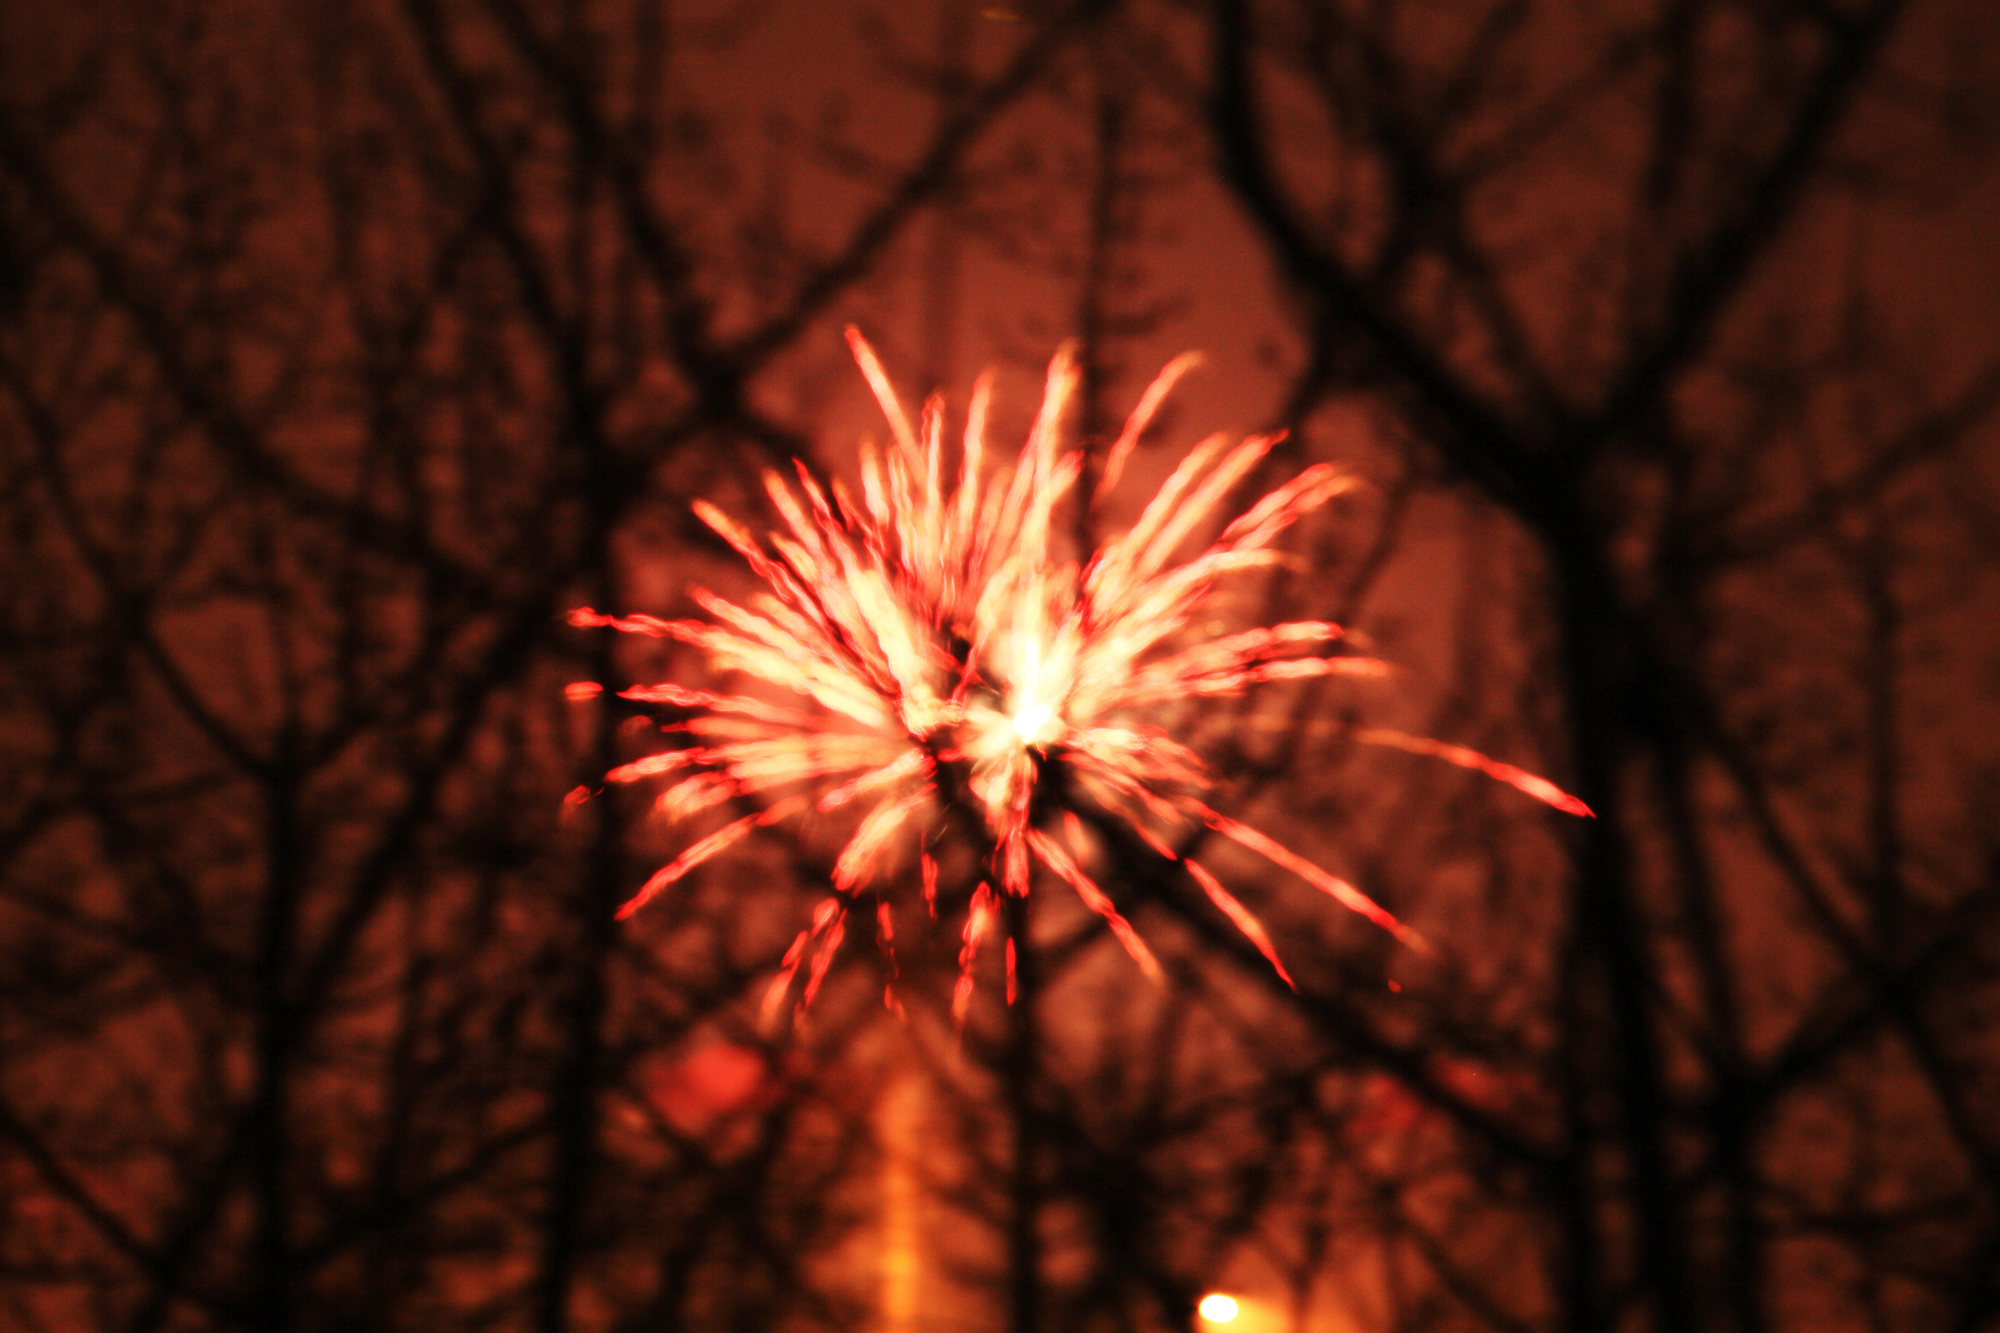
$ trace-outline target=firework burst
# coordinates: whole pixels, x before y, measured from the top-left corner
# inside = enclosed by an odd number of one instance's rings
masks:
[[[693,507],[766,585],[743,605],[697,589],[707,621],[614,616],[580,608],[571,623],[675,639],[703,652],[714,669],[767,682],[796,703],[659,682],[622,691],[625,698],[683,709],[689,744],[613,770],[614,784],[671,777],[657,807],[676,822],[718,805],[753,806],[661,867],[620,910],[621,919],[758,828],[816,809],[866,808],[832,868],[832,891],[788,952],[766,1003],[778,1007],[806,966],[801,1008],[810,1004],[844,935],[848,914],[874,893],[878,934],[889,943],[894,919],[878,883],[894,848],[916,838],[924,897],[934,913],[938,872],[928,841],[954,817],[981,844],[983,875],[969,902],[953,1009],[963,1019],[978,950],[999,928],[1001,895],[1028,895],[1038,865],[1096,912],[1143,972],[1158,977],[1156,958],[1091,874],[1082,818],[1114,819],[1187,874],[1289,983],[1290,979],[1263,925],[1207,869],[1169,844],[1202,825],[1290,871],[1407,943],[1423,947],[1415,933],[1353,885],[1206,804],[1211,785],[1199,756],[1143,717],[1150,706],[1239,693],[1262,682],[1381,672],[1378,660],[1345,652],[1341,627],[1321,621],[1289,622],[1186,643],[1181,632],[1215,598],[1218,579],[1279,560],[1271,545],[1285,528],[1353,483],[1329,464],[1311,466],[1229,521],[1198,556],[1174,558],[1282,436],[1204,440],[1174,470],[1132,526],[1079,563],[1053,550],[1052,521],[1080,482],[1083,453],[1063,446],[1061,424],[1079,376],[1067,350],[1052,361],[1039,414],[1013,467],[988,469],[985,433],[991,378],[980,379],[970,404],[955,479],[947,479],[943,405],[934,397],[913,425],[870,346],[852,329],[848,341],[891,427],[886,449],[862,448],[858,499],[837,481],[825,488],[800,464],[795,483],[767,472],[765,488],[784,525],[763,543],[706,501]],[[1589,812],[1546,781],[1466,749],[1387,731],[1359,736],[1477,768],[1563,810]],[[1193,361],[1182,356],[1156,378],[1107,452],[1088,505],[1108,495],[1162,399]]]

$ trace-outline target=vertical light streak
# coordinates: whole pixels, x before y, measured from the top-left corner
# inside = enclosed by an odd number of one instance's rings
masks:
[[[879,1111],[878,1130],[882,1155],[880,1265],[880,1309],[883,1333],[914,1333],[919,1305],[921,1266],[921,1184],[917,1170],[917,1146],[921,1129],[922,1103],[919,1082],[906,1076],[895,1083],[884,1098]]]

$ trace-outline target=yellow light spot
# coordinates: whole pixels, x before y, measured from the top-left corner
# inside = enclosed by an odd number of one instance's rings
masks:
[[[1237,1301],[1224,1293],[1210,1293],[1202,1298],[1198,1306],[1198,1312],[1205,1321],[1217,1324],[1232,1322],[1237,1316],[1239,1309]]]

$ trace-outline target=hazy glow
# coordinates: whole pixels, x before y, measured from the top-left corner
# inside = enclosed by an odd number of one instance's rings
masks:
[[[1204,1296],[1199,1303],[1198,1312],[1202,1318],[1212,1323],[1227,1323],[1233,1321],[1237,1316],[1239,1309],[1237,1301],[1225,1294],[1217,1292]]]
[[[902,852],[945,825],[941,801],[961,800],[983,821],[983,879],[970,894],[953,1011],[964,1017],[977,953],[1002,919],[997,896],[1028,894],[1035,865],[1069,885],[1149,976],[1161,975],[1156,959],[1085,866],[1094,842],[1083,825],[1118,826],[1184,870],[1289,984],[1290,978],[1260,922],[1199,863],[1178,857],[1170,844],[1203,825],[1287,869],[1413,946],[1422,941],[1353,885],[1204,803],[1210,784],[1199,756],[1143,717],[1151,706],[1240,693],[1266,681],[1381,673],[1379,661],[1340,652],[1341,626],[1304,620],[1215,635],[1217,580],[1278,561],[1271,544],[1293,521],[1353,484],[1327,463],[1311,466],[1229,521],[1198,556],[1175,559],[1281,436],[1204,440],[1174,470],[1131,528],[1077,562],[1052,548],[1058,505],[1095,504],[1112,488],[1162,398],[1193,360],[1184,356],[1162,371],[1104,456],[1093,496],[1071,500],[1084,455],[1062,447],[1063,421],[1079,375],[1067,348],[1051,363],[1042,408],[1012,469],[986,470],[987,379],[974,389],[955,478],[947,480],[942,404],[933,399],[913,425],[868,344],[850,329],[849,343],[892,428],[887,451],[861,448],[859,497],[837,481],[825,488],[800,464],[794,482],[767,472],[766,491],[784,526],[762,542],[704,500],[693,510],[737,551],[766,586],[742,605],[697,588],[691,595],[709,619],[669,621],[575,610],[571,623],[676,639],[705,653],[710,669],[776,686],[775,695],[725,693],[664,682],[624,690],[623,697],[671,707],[681,719],[663,727],[686,742],[608,773],[612,783],[673,776],[656,807],[674,822],[726,805],[738,813],[654,874],[620,911],[621,918],[765,824],[853,805],[862,813],[832,870],[832,892],[795,940],[766,999],[774,1010],[805,966],[801,1007],[810,1003],[843,939],[849,911],[869,896],[881,943],[892,945],[895,919],[880,882]],[[1562,808],[1579,808],[1544,780],[1458,748],[1430,742],[1437,756],[1484,770]],[[1060,764],[1062,809],[1036,805],[1041,777]],[[937,864],[918,850],[926,906],[935,907]],[[1367,738],[1421,751],[1426,743],[1393,732]]]
[[[1037,702],[1030,702],[1013,715],[1012,724],[1022,745],[1033,746],[1039,743],[1043,732],[1053,718],[1053,711],[1048,705]]]

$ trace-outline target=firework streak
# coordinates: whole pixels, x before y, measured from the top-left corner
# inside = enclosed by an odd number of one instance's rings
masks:
[[[946,480],[943,405],[934,397],[913,426],[871,347],[852,329],[848,341],[892,428],[887,450],[861,449],[859,499],[837,481],[826,489],[799,464],[796,485],[767,472],[766,490],[784,525],[763,543],[705,501],[693,507],[766,585],[743,605],[697,589],[706,621],[572,612],[571,623],[675,639],[703,652],[713,669],[765,681],[797,704],[660,682],[623,691],[624,698],[683,709],[689,745],[619,767],[606,777],[616,783],[671,777],[657,804],[674,821],[726,803],[744,812],[657,870],[619,912],[621,919],[758,828],[815,808],[866,807],[831,871],[833,891],[789,949],[767,1001],[779,1007],[806,964],[800,1008],[810,1004],[844,935],[846,917],[903,845],[927,846],[955,809],[982,842],[984,874],[969,903],[953,1012],[963,1020],[979,948],[1000,925],[999,895],[1027,895],[1038,865],[1074,890],[1147,974],[1158,976],[1156,959],[1091,874],[1079,811],[1118,821],[1187,874],[1289,983],[1267,931],[1205,867],[1174,852],[1169,841],[1202,825],[1283,867],[1416,948],[1423,941],[1359,889],[1205,803],[1211,784],[1196,753],[1142,718],[1149,706],[1238,693],[1266,681],[1381,673],[1380,661],[1345,652],[1339,625],[1296,621],[1185,643],[1181,631],[1212,602],[1220,578],[1277,562],[1271,543],[1300,516],[1353,484],[1329,464],[1313,465],[1235,517],[1203,552],[1182,562],[1174,556],[1283,436],[1204,440],[1173,471],[1135,523],[1079,564],[1051,551],[1051,521],[1081,475],[1084,454],[1061,446],[1061,424],[1079,376],[1067,349],[1051,363],[1041,409],[1013,469],[987,470],[985,432],[991,377],[980,379],[971,401],[955,480]],[[1484,771],[1559,809],[1589,812],[1547,781],[1466,749],[1383,731],[1361,736]],[[1184,355],[1161,372],[1105,455],[1090,505],[1108,495],[1165,394],[1194,361]],[[919,850],[924,897],[935,911],[937,863]],[[878,932],[887,945],[893,928],[888,902],[877,900]]]

